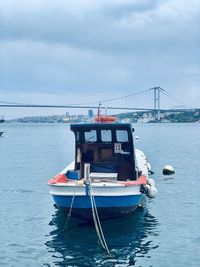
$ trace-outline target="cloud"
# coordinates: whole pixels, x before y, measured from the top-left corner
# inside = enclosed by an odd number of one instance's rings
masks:
[[[45,0],[41,1],[37,0],[2,0],[0,15],[1,24],[0,33],[0,90],[2,95],[6,92],[23,92],[52,94],[67,95],[69,102],[74,102],[77,98],[77,94],[82,95],[82,98],[93,100],[99,98],[106,93],[108,97],[124,95],[139,89],[145,89],[159,84],[167,89],[173,88],[174,93],[178,95],[193,88],[195,95],[193,102],[197,97],[199,85],[199,68],[200,64],[199,47],[200,40],[199,31],[199,1],[191,0],[189,5],[187,0],[169,0],[165,1],[157,0],[67,0]],[[192,105],[192,96],[189,101]]]
[[[199,15],[199,3],[195,0],[190,1],[190,6],[187,0],[164,1],[122,1],[88,1],[67,1],[62,0],[54,1],[9,1],[3,0],[1,15],[1,25],[2,23],[1,38],[10,39],[26,39],[51,42],[70,43],[76,46],[102,50],[107,49],[112,51],[114,50],[133,49],[132,45],[136,45],[140,42],[145,41],[149,45],[154,44],[158,41],[163,39],[172,38],[175,42],[179,37],[182,40],[190,39],[191,36],[197,34]]]
[[[118,58],[103,55],[97,51],[83,50],[64,44],[57,44],[28,41],[7,41],[1,43],[0,48],[2,54],[1,59],[0,72],[1,70],[1,88],[11,91],[40,91],[47,92],[68,93],[72,90],[75,94],[85,90],[87,95],[93,92],[99,93],[103,90],[114,87],[115,89],[123,85],[129,80],[131,74],[125,66],[118,64]],[[13,77],[8,80],[8,76]]]

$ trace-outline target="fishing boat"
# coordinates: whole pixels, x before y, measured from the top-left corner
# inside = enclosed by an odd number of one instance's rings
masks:
[[[0,131],[0,137],[3,135],[4,131]]]
[[[100,219],[109,219],[127,215],[133,212],[139,206],[143,203],[146,196],[151,198],[155,197],[157,192],[154,180],[149,177],[150,166],[144,153],[140,150],[134,147],[133,129],[131,124],[116,123],[110,115],[106,121],[106,116],[98,116],[95,123],[81,124],[71,124],[69,128],[73,131],[75,138],[75,159],[62,171],[47,182],[50,188],[50,193],[53,197],[56,206],[68,214],[86,220],[92,220],[95,211]]]

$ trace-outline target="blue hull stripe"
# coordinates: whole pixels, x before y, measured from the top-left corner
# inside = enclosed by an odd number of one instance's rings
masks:
[[[103,196],[98,196],[94,197],[95,199],[96,204],[97,208],[123,207],[127,207],[138,206],[140,203],[142,198],[142,194],[138,195],[122,196],[107,196],[109,197]],[[82,209],[87,208],[91,208],[90,196],[75,196],[73,206],[73,208]],[[58,196],[54,195],[53,197],[55,202],[58,207],[69,208],[71,204],[72,198],[71,196]]]

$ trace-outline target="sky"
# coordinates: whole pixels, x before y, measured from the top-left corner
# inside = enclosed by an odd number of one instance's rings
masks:
[[[127,95],[156,86],[160,86],[179,99],[189,107],[200,107],[200,0],[70,0],[1,0],[0,5],[0,101],[33,104],[57,104],[61,105],[97,101]],[[7,118],[32,115],[62,114],[67,110],[37,109],[13,109],[0,108],[0,116],[3,115]],[[168,104],[163,101],[163,106]]]

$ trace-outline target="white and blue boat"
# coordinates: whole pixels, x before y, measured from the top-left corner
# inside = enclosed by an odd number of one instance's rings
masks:
[[[99,116],[97,122],[86,124],[73,124],[69,127],[73,132],[75,136],[75,160],[62,171],[47,182],[50,187],[50,193],[53,197],[56,206],[68,214],[69,212],[73,216],[88,220],[92,220],[92,198],[94,202],[100,219],[108,219],[123,216],[129,214],[135,210],[142,204],[146,195],[150,197],[155,197],[157,191],[153,179],[149,179],[149,171],[150,165],[142,151],[134,148],[133,131],[131,124],[114,123],[112,117]]]

